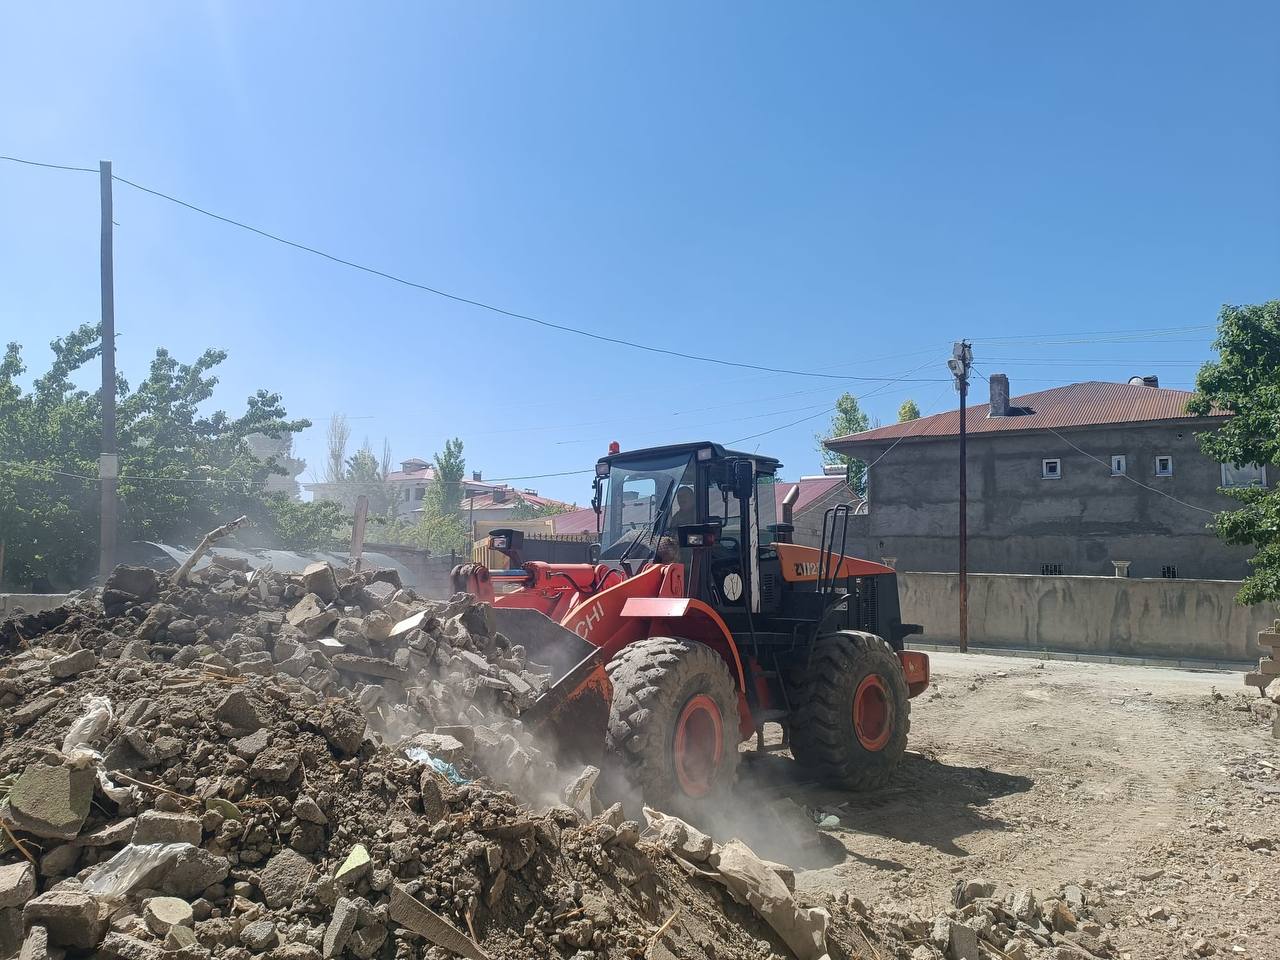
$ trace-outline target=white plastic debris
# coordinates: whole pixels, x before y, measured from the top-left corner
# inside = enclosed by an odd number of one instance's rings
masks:
[[[106,729],[113,718],[113,712],[110,700],[99,696],[88,696],[83,699],[87,711],[73,722],[66,735],[62,747],[63,754],[69,756],[78,748],[90,747]]]
[[[181,843],[128,844],[109,860],[99,865],[83,883],[83,889],[92,895],[108,899],[122,898],[149,879],[159,869],[172,863],[189,845]]]

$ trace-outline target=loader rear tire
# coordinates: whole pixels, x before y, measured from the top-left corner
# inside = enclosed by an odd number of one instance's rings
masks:
[[[735,682],[721,656],[703,643],[675,638],[653,637],[626,646],[606,667],[613,689],[606,743],[612,782],[622,781],[622,790],[633,796],[638,793],[646,804],[674,813],[695,811],[699,805],[729,789],[735,777],[739,758],[738,696]]]
[[[910,724],[910,701],[906,682],[896,653],[882,638],[869,633],[843,631],[818,638],[807,669],[793,679],[789,700],[795,705],[791,726],[791,746],[793,757],[827,784],[853,790],[875,789],[888,782],[905,752]]]

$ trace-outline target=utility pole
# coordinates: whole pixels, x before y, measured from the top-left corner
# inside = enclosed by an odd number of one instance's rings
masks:
[[[100,161],[101,236],[100,255],[102,363],[101,403],[102,407],[102,440],[99,467],[101,494],[100,555],[99,574],[100,584],[104,584],[113,568],[116,550],[118,457],[117,452],[115,393],[116,384],[113,267],[113,226],[111,161]]]
[[[956,381],[956,387],[960,395],[959,450],[959,619],[959,652],[968,652],[967,556],[967,497],[966,412],[968,382],[972,359],[971,345],[966,339],[953,344],[953,356],[947,363]]]

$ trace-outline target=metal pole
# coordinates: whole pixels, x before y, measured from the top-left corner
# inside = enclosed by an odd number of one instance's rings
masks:
[[[966,365],[965,373],[960,382],[960,417],[959,440],[960,463],[959,492],[960,507],[959,522],[959,652],[967,652],[968,646],[967,564],[967,470],[966,447],[966,407],[968,380],[968,370]]]
[[[102,408],[102,439],[99,470],[101,492],[100,553],[99,575],[100,583],[104,583],[114,567],[118,513],[117,492],[118,464],[116,428],[115,387],[116,382],[113,265],[112,175],[110,161],[100,161],[101,236],[100,255],[102,366],[101,404]]]

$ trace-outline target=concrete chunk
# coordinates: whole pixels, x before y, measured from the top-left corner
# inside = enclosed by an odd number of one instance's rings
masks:
[[[363,844],[356,844],[352,849],[344,862],[335,875],[335,879],[338,883],[346,885],[354,884],[371,870],[371,861],[367,850]]]
[[[166,954],[160,945],[122,933],[113,931],[106,936],[102,943],[97,956],[114,960],[163,960]]]
[[[302,587],[308,592],[316,595],[325,602],[332,602],[338,598],[338,586],[336,576],[333,569],[329,563],[320,561],[310,564],[304,568],[302,576]]]
[[[135,844],[180,842],[198,846],[202,839],[202,830],[200,821],[193,816],[156,810],[147,810],[140,814],[137,818],[132,840]]]
[[[332,918],[326,929],[323,941],[323,957],[328,958],[336,957],[341,954],[355,929],[359,916],[359,908],[351,899],[340,898],[335,906]]]
[[[94,770],[33,763],[26,767],[15,782],[9,794],[8,819],[13,826],[40,837],[59,839],[72,839],[76,837],[89,812],[95,778]]]
[[[338,610],[326,609],[324,601],[314,593],[308,593],[286,615],[287,622],[300,630],[308,637],[312,638],[323,635],[340,617]]]
[[[259,884],[264,900],[269,908],[274,910],[290,907],[300,896],[314,872],[314,864],[292,849],[286,848],[272,857],[259,873]]]
[[[400,883],[393,884],[388,914],[394,922],[422,936],[435,945],[472,960],[489,960],[488,955],[472,940],[438,914],[416,899]]]
[[[238,731],[249,733],[257,730],[262,726],[262,722],[253,704],[243,691],[236,690],[227,694],[214,711],[214,719]]]
[[[49,672],[54,679],[65,679],[96,667],[98,663],[96,653],[91,649],[86,648],[53,660],[49,661]]]
[[[106,922],[99,919],[98,903],[94,897],[84,892],[61,891],[44,893],[28,901],[23,910],[24,925],[28,928],[40,926],[46,929],[50,944],[91,950],[100,943],[105,932]]]
[[[192,927],[194,920],[192,907],[186,900],[173,897],[153,897],[144,905],[143,916],[149,929],[158,936],[166,935],[171,928],[178,926]]]
[[[34,895],[36,887],[35,869],[26,860],[13,864],[0,866],[0,909],[21,906]]]

